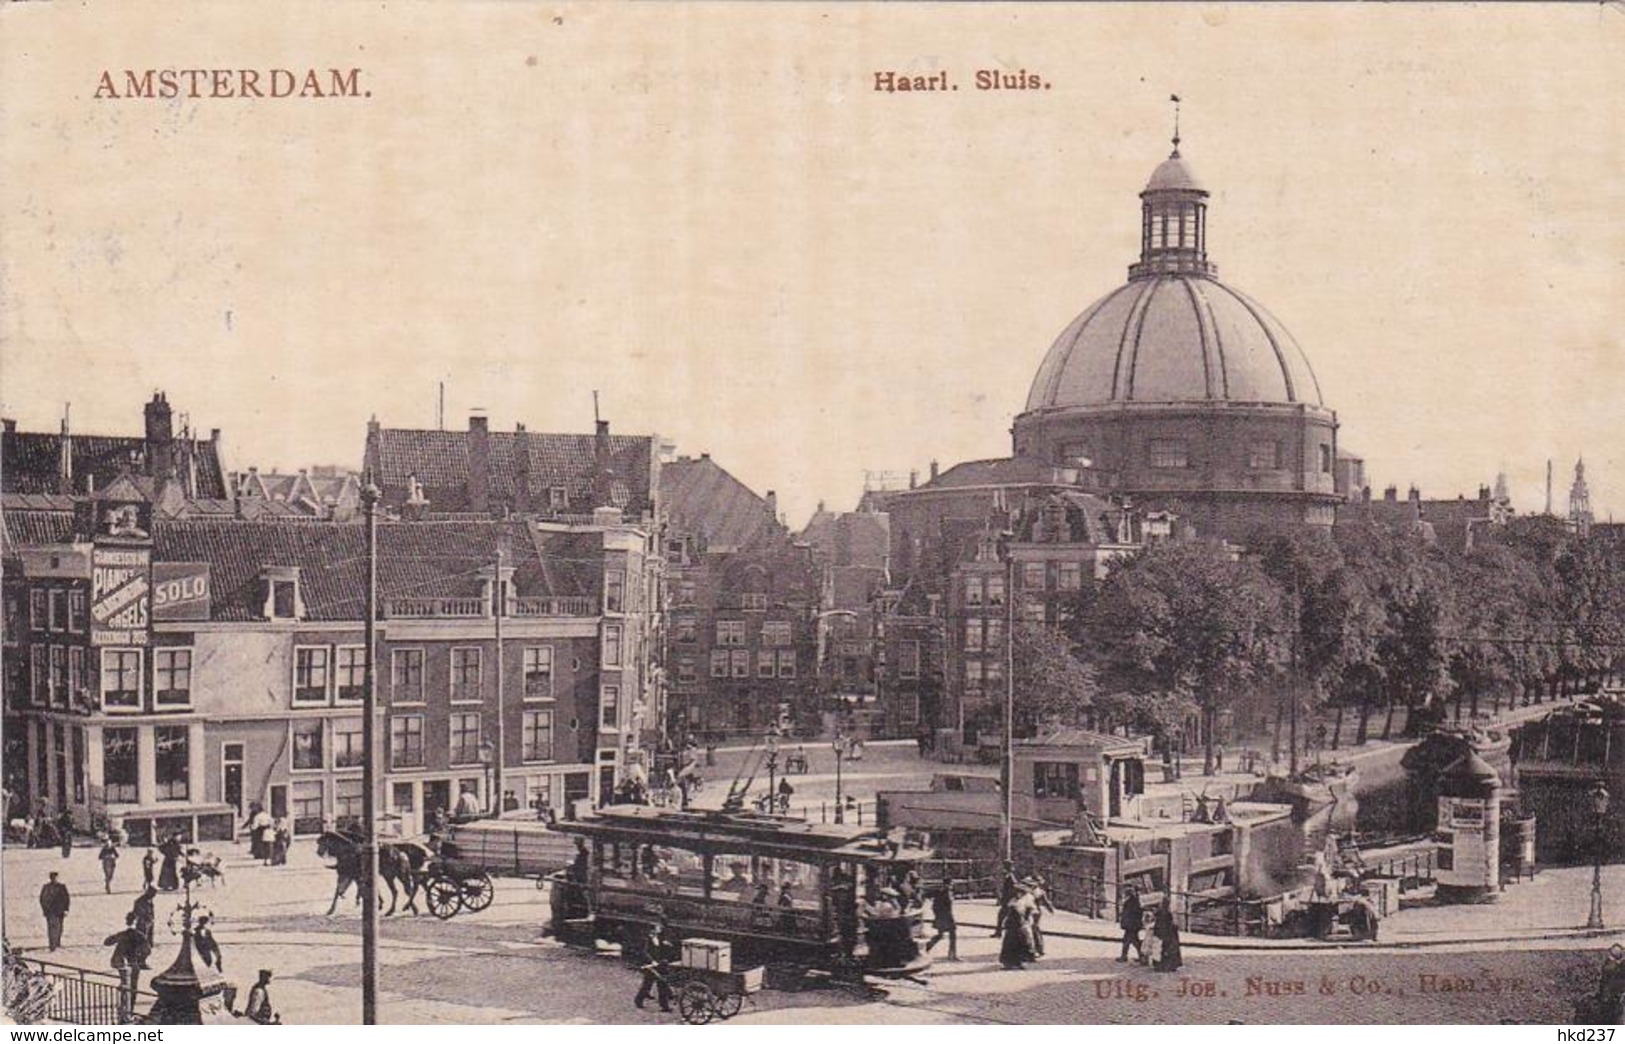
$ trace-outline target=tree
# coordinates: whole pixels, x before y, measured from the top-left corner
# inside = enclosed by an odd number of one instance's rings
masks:
[[[1017,728],[1030,735],[1040,723],[1078,724],[1085,720],[1097,691],[1093,670],[1074,655],[1072,645],[1060,631],[1039,623],[1019,622],[1013,632],[1014,682]]]

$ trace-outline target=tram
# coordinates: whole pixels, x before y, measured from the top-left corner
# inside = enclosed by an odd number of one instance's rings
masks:
[[[919,945],[922,909],[897,893],[912,870],[918,882],[935,854],[863,827],[820,823],[773,815],[622,805],[602,808],[582,819],[558,823],[556,829],[579,838],[574,863],[550,877],[552,931],[562,941],[587,944],[599,939],[636,948],[656,923],[663,921],[681,937],[728,941],[735,961],[825,971],[837,976],[913,977],[930,965]]]

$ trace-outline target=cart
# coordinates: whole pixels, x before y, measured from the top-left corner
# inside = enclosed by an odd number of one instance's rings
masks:
[[[426,904],[433,915],[442,920],[449,919],[461,911],[479,912],[489,907],[494,898],[494,885],[490,875],[482,866],[453,860],[442,859],[432,862],[425,869],[423,883]]]
[[[699,1025],[715,1020],[726,1020],[738,1014],[742,1008],[744,996],[761,991],[765,969],[760,966],[739,971],[722,971],[675,965],[666,970],[665,976],[675,996],[679,1014],[685,1023]]]
[[[784,770],[786,774],[806,774],[809,770],[808,758],[805,752],[800,750],[789,753],[786,757]]]

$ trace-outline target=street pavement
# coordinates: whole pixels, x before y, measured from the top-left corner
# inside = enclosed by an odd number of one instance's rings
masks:
[[[1609,937],[1560,936],[1585,915],[1585,873],[1565,869],[1510,888],[1505,912],[1519,923],[1500,927],[1503,911],[1466,908],[1408,911],[1386,922],[1381,946],[1211,948],[1238,942],[1187,937],[1185,970],[1172,976],[1117,963],[1109,925],[1064,913],[1047,916],[1048,956],[1024,971],[1001,971],[989,929],[993,912],[986,904],[962,903],[961,963],[938,960],[922,983],[886,983],[875,991],[829,988],[765,991],[753,998],[737,1022],[969,1023],[1138,1022],[1549,1022],[1570,1020],[1575,999],[1591,987]],[[547,895],[528,880],[503,879],[490,909],[444,921],[408,914],[383,921],[380,1020],[391,1023],[658,1023],[676,1017],[630,1005],[639,977],[611,952],[583,953],[541,938]],[[245,988],[260,967],[274,969],[273,1000],[287,1023],[350,1024],[359,1022],[359,913],[352,896],[327,918],[334,877],[303,841],[286,867],[260,867],[239,845],[209,845],[226,860],[226,884],[194,893],[214,914],[228,976]],[[5,933],[14,946],[43,949],[45,931],[36,896],[48,870],[58,870],[74,896],[63,947],[53,959],[86,968],[106,969],[109,952],[101,940],[117,928],[140,887],[139,854],[126,852],[112,896],[103,894],[94,848],[80,847],[65,861],[56,851],[7,849],[3,855]],[[165,896],[159,905],[159,946],[153,972],[168,965],[179,945],[165,924],[177,897]],[[1467,927],[1491,921],[1514,941],[1475,941]],[[1408,940],[1402,924],[1417,917]]]

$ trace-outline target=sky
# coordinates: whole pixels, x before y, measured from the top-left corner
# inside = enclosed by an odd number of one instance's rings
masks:
[[[615,432],[661,434],[686,454],[707,453],[802,524],[818,502],[852,507],[869,470],[899,473],[1009,452],[1009,426],[1048,347],[1078,312],[1122,283],[1138,249],[1138,190],[1169,149],[1171,92],[1182,96],[1182,152],[1210,191],[1209,250],[1222,278],[1265,304],[1302,344],[1341,423],[1340,446],[1365,456],[1371,484],[1469,496],[1504,468],[1519,510],[1541,508],[1546,460],[1555,461],[1558,510],[1582,453],[1598,514],[1625,513],[1625,84],[1625,9],[1618,5],[773,5],[601,6],[342,2],[328,5],[12,4],[0,17],[0,410],[26,430],[54,430],[68,402],[75,432],[138,432],[141,404],[158,388],[202,432],[221,427],[228,468],[359,465],[367,422],[433,428],[442,381],[449,428],[480,408],[500,430],[591,431],[594,390]],[[102,69],[359,67],[367,99],[95,99]],[[960,91],[903,95],[873,91],[875,72],[947,73]],[[1030,72],[1047,90],[979,92],[971,81],[977,69]]]

